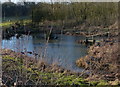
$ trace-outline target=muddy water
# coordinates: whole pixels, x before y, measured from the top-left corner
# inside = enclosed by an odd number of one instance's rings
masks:
[[[58,35],[54,35],[58,38],[57,39],[51,40],[46,44],[46,40],[42,37],[45,35],[41,34],[36,34],[38,35],[28,35],[30,36],[22,35],[21,37],[17,38],[15,36],[10,38],[10,40],[2,40],[2,48],[11,49],[18,52],[23,52],[28,51],[26,52],[31,52],[34,54],[30,54],[28,53],[29,56],[32,56],[39,59],[42,59],[47,62],[51,64],[51,63],[55,63],[67,69],[69,69],[73,71],[79,72],[83,70],[75,65],[75,61],[79,58],[86,55],[87,53],[87,47],[84,45],[76,43],[76,40],[80,40],[80,39],[82,40],[86,38],[82,36],[77,37],[79,36]],[[39,55],[37,55],[35,57],[35,53]]]

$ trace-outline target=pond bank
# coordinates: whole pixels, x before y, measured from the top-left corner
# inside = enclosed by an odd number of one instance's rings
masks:
[[[66,27],[62,25],[59,25],[59,22],[52,23],[54,22],[50,21],[40,23],[36,24],[31,22],[33,21],[29,20],[22,20],[24,21],[10,22],[9,24],[9,22],[1,24],[2,26],[3,24],[3,38],[6,38],[14,36],[16,34],[20,34],[18,35],[24,34],[29,35],[27,34],[40,33],[49,33],[52,28],[52,33],[55,34],[59,34],[63,33],[62,34],[77,36],[81,36],[81,35],[90,38],[88,37],[97,36],[112,36],[110,37],[115,36],[119,35],[118,34],[118,27],[115,26],[117,26],[117,22],[114,24],[108,27],[98,26],[89,26],[81,24],[82,25],[74,26],[66,26]]]
[[[104,79],[110,81],[115,81],[116,79],[120,81],[120,70],[119,72],[120,66],[120,50],[119,48],[120,42],[118,38],[120,37],[115,37],[117,38],[111,38],[104,41],[102,41],[98,44],[95,44],[89,48],[88,55],[84,57],[77,60],[76,63],[79,67],[83,67],[89,70],[90,70],[93,75],[97,75],[97,79],[99,76],[99,78]]]
[[[82,85],[86,86],[91,85],[91,86],[102,85],[109,85],[110,83],[104,80],[90,81],[89,81],[86,79],[88,76],[84,74],[72,72],[68,70],[62,68],[56,65],[49,65],[43,61],[37,61],[33,58],[31,58],[27,56],[20,53],[17,53],[11,50],[4,49],[3,51],[2,49],[3,66],[3,84],[7,86],[28,85],[56,85],[54,86],[59,85],[57,86],[64,85]]]
[[[80,73],[76,73],[69,70],[64,69],[59,66],[54,64],[50,65],[46,63],[42,60],[37,60],[33,58],[27,56],[20,53],[17,53],[11,50],[4,49],[3,51],[2,49],[3,65],[3,83],[7,85],[10,84],[8,85],[12,85],[14,84],[16,80],[14,79],[18,79],[17,80],[16,84],[18,85],[18,84],[22,85],[20,84],[32,84],[32,85],[36,84],[39,85],[37,84],[45,85],[49,84],[50,85],[67,85],[67,84],[69,85],[73,83],[74,84],[80,84],[87,85],[87,82],[83,79],[81,78],[88,76],[86,75],[79,77]],[[71,81],[75,80],[75,83]],[[78,81],[82,81],[82,83],[80,82]],[[41,77],[41,81],[40,79]],[[67,82],[64,82],[65,81]]]

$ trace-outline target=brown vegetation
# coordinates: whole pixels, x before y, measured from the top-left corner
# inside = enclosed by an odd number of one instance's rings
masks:
[[[90,72],[91,70],[91,72],[94,76],[95,74],[100,75],[100,78],[103,78],[108,80],[112,80],[119,79],[120,81],[120,69],[119,71],[120,67],[120,47],[119,49],[120,42],[116,41],[118,42],[114,42],[114,40],[109,40],[107,41],[108,40],[104,41],[98,44],[96,44],[90,47],[88,54],[88,55],[76,61],[76,64],[80,67],[84,67],[88,69]]]

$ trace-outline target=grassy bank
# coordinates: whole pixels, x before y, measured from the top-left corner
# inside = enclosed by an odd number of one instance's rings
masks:
[[[21,20],[17,21],[18,20],[14,21],[4,22],[0,23],[1,28],[2,27],[9,27],[15,24],[16,22],[21,24],[25,25],[31,22],[31,20],[25,20],[19,21]]]
[[[31,58],[27,56],[20,53],[17,53],[13,51],[9,50],[2,50],[3,66],[3,84],[8,86],[17,85],[59,85],[57,86],[64,85],[79,85],[84,87],[85,86],[89,86],[89,85],[93,86],[100,85],[109,85],[109,82],[108,82],[104,80],[98,80],[94,81],[94,80],[89,81],[86,76],[81,76],[81,73],[76,73],[62,68],[56,65],[49,65],[46,63],[42,61],[38,60],[37,61],[33,58]]]

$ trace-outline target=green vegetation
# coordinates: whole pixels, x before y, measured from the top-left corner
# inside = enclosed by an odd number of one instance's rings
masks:
[[[16,53],[10,53],[13,55],[4,55],[3,58],[3,81],[4,79],[8,79],[11,78],[10,80],[6,80],[6,86],[9,82],[9,85],[12,85],[14,81],[14,84],[17,78],[19,83],[19,81],[22,81],[15,76],[21,77],[21,79],[23,79],[22,83],[25,84],[25,83],[28,84],[37,85],[39,84],[46,85],[50,84],[48,85],[80,85],[84,87],[85,86],[92,85],[90,86],[105,85],[109,85],[109,82],[103,80],[93,81],[89,81],[84,79],[86,78],[81,77],[74,73],[75,74],[71,74],[63,72],[64,73],[57,72],[53,72],[48,70],[48,71],[41,70],[40,66],[42,65],[38,65],[39,64],[34,62],[36,61],[29,59],[29,61],[26,57],[26,59],[22,58],[22,56],[20,56],[20,53],[18,57],[17,57]],[[24,62],[27,61],[27,64]],[[6,74],[8,77],[6,78]],[[44,64],[42,63],[43,66]],[[30,80],[30,84],[29,82]],[[18,82],[17,84],[19,84]]]
[[[3,32],[4,34],[4,39],[6,35],[6,38],[14,36],[17,32],[18,36],[17,37],[22,34],[33,33],[40,33],[44,31],[44,33],[48,33],[49,27],[51,30],[51,26],[57,31],[60,29],[65,29],[68,34],[71,32],[67,32],[67,31],[76,32],[77,30],[74,31],[73,29],[82,29],[86,30],[84,35],[89,35],[89,33],[94,35],[96,33],[101,33],[100,31],[102,31],[102,33],[106,32],[110,31],[108,27],[116,23],[117,25],[118,13],[118,3],[113,2],[97,3],[87,2],[77,3],[79,2],[71,3],[31,3],[26,2],[17,4],[10,2],[8,2],[3,4],[2,12],[3,20],[7,17],[18,17],[27,16],[31,18],[32,19],[21,20],[17,20],[13,21],[11,20],[1,23],[0,22],[0,26],[5,27],[6,29],[5,28]],[[7,83],[4,85],[7,85],[12,86],[15,82],[18,86],[19,84],[46,85],[77,85],[86,86],[90,85],[94,86],[101,85],[119,85],[120,81],[115,78],[113,82],[103,80],[99,80],[95,81],[93,77],[93,80],[88,80],[88,78],[85,78],[78,75],[78,73],[74,73],[70,71],[57,66],[53,66],[46,63],[40,60],[36,60],[25,55],[24,56],[20,53],[12,52],[14,51],[8,50],[5,55],[2,56],[3,60],[3,67],[2,65],[3,71],[3,83]],[[85,67],[94,71],[90,73],[97,76],[96,72],[100,74],[103,78],[106,74],[111,73],[110,74],[115,72],[114,77],[119,77],[119,75],[116,70],[118,70],[119,66],[115,67],[117,66],[115,64],[119,63],[119,59],[118,55],[116,56],[112,55],[108,52],[106,48],[109,47],[109,50],[119,47],[113,47],[118,45],[111,43],[109,44],[104,47],[99,47],[98,51],[98,46],[102,44],[101,43],[99,44],[95,44],[96,46],[95,46],[97,50],[93,51],[90,51],[91,55],[86,56],[86,59],[90,60],[87,62],[84,57],[77,62],[79,66]],[[92,60],[91,56],[92,56],[99,59],[98,60],[94,60],[90,63],[88,62]],[[119,51],[115,49],[115,53],[113,50],[113,54],[119,52]],[[109,56],[105,57],[106,52],[107,52]],[[91,69],[91,64],[95,65]],[[7,29],[6,28],[11,26],[13,27]],[[101,63],[100,61],[102,57],[103,58]],[[112,63],[113,59],[115,63]],[[101,50],[104,48],[103,52]],[[105,73],[105,74],[103,77],[103,73]],[[109,59],[109,61],[105,60]],[[22,25],[27,25],[25,26]]]
[[[11,26],[9,25],[14,24],[14,22],[6,22],[4,23],[0,23],[0,26]]]
[[[15,21],[7,22],[0,23],[0,26],[4,27],[8,27],[15,24],[16,22],[21,24],[25,25],[32,22],[30,21],[32,20],[23,20],[21,21],[20,19],[19,21]]]
[[[28,79],[31,80],[33,80],[34,84],[35,83],[39,80],[37,79],[41,79],[41,84],[45,84],[58,85],[87,85],[87,81],[85,81],[85,80],[81,78],[76,75],[65,75],[65,73],[60,73],[44,72],[40,71],[37,67],[38,66],[35,66],[31,61],[31,65],[28,67],[26,67],[23,63],[23,59],[22,62],[20,58],[14,58],[10,56],[4,56],[3,59],[3,70],[9,72],[9,73],[14,71],[17,70],[17,71],[16,73],[21,71],[22,68],[22,72],[23,78],[26,76],[24,76],[27,72],[28,77],[30,75],[32,76]],[[10,67],[7,67],[8,66]]]
[[[31,11],[32,7],[35,3],[33,2],[29,3],[31,2],[20,2],[16,4],[12,2],[4,2],[6,3],[2,3],[2,13],[3,19],[6,17],[19,17],[26,16],[30,16]]]
[[[48,21],[47,24],[50,24],[57,23],[53,25],[58,25],[58,24],[62,27],[75,27],[84,25],[89,27],[90,26],[96,26],[107,27],[113,24],[117,21],[118,17],[118,3],[112,2],[96,3],[98,2],[91,3],[93,2],[79,2],[65,3],[61,3],[57,2],[52,4],[53,3],[41,3],[41,2],[36,4],[32,2],[26,2],[17,4],[10,2],[8,3],[3,3],[2,13],[3,15],[3,19],[4,21],[4,17],[16,17],[27,16],[31,18],[32,22],[36,24],[45,23],[47,21]]]
[[[55,21],[59,20],[64,21],[65,26],[71,26],[71,25],[73,26],[77,26],[81,24],[85,24],[87,26],[103,26],[105,27],[110,26],[110,25],[115,23],[118,17],[117,18],[118,14],[118,8],[117,3],[92,3],[88,2],[84,3],[86,2],[81,3],[77,2],[75,3],[56,3],[52,4],[44,3],[39,3],[34,7],[33,14],[33,22],[39,22],[47,20],[51,21]],[[71,22],[71,23],[68,22],[72,21]],[[70,24],[67,24],[68,23]]]

